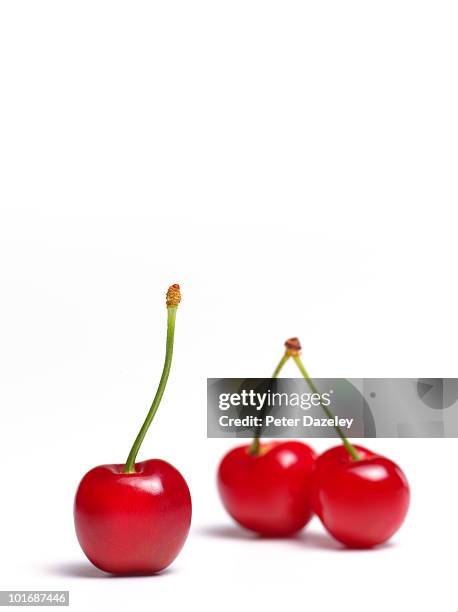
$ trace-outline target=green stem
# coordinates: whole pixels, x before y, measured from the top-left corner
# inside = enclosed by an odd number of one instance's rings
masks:
[[[293,359],[298,367],[312,392],[317,393],[320,397],[320,405],[327,416],[335,421],[335,417],[331,411],[321,400],[321,395],[318,390],[313,381],[310,377],[298,354],[293,356]],[[356,450],[346,437],[340,427],[336,423],[334,426],[346,449],[354,461],[360,460],[360,457]]]
[[[258,428],[254,437],[251,445],[248,452],[252,455],[259,455],[260,449],[260,444],[261,428]],[[290,357],[290,354],[287,350],[275,369],[273,373],[271,378],[273,379],[277,378],[280,372]]]
[[[145,420],[134,442],[129,454],[123,470],[124,473],[135,473],[135,462],[138,452],[148,430],[160,404],[166,386],[170,371],[173,353],[173,349],[175,325],[177,306],[167,306],[167,332],[165,360],[161,377],[153,402]]]

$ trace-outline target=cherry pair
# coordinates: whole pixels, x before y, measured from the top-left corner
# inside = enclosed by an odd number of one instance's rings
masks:
[[[218,487],[224,505],[229,514],[242,526],[265,536],[276,537],[289,536],[303,529],[315,512],[330,534],[345,545],[354,548],[368,548],[381,544],[387,540],[399,529],[406,515],[409,503],[409,488],[405,475],[395,463],[360,446],[354,446],[359,456],[357,460],[353,459],[343,445],[332,447],[317,458],[311,447],[299,441],[261,443],[259,455],[250,454],[250,445],[245,445],[233,449],[223,458],[218,471]]]
[[[238,447],[230,451],[221,461],[217,477],[220,496],[227,511],[240,525],[265,536],[278,537],[291,535],[302,529],[315,512],[330,534],[345,545],[354,548],[368,548],[381,544],[390,538],[401,526],[408,510],[410,495],[408,482],[402,470],[392,461],[360,446],[350,444],[340,428],[335,427],[344,444],[328,450],[318,457],[310,446],[298,441],[260,443],[259,431],[252,444]],[[291,356],[314,393],[318,391],[300,360],[300,343],[296,337],[287,341],[285,354],[273,374],[274,379]],[[333,417],[328,407],[322,404],[323,409],[329,418]]]

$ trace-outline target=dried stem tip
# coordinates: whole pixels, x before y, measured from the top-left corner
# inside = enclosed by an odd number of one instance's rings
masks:
[[[302,347],[298,338],[294,337],[289,339],[284,343],[286,350],[287,354],[291,355],[291,356],[295,355],[299,355]]]
[[[166,303],[167,307],[178,306],[181,300],[181,296],[180,287],[178,284],[173,284],[168,288],[166,299]]]

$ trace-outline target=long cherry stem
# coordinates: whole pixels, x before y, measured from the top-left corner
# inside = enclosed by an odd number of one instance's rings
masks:
[[[341,439],[346,449],[354,461],[360,460],[360,457],[356,450],[346,437],[339,425],[335,424],[335,417],[332,412],[321,400],[321,395],[318,390],[303,364],[298,351],[298,354],[291,355],[307,383],[312,392],[318,394],[320,398],[320,405],[327,416],[334,421],[334,426],[337,433]]]
[[[167,328],[166,351],[162,374],[160,380],[156,393],[149,411],[143,424],[134,442],[129,454],[123,470],[124,473],[135,473],[135,462],[139,449],[152,422],[162,399],[170,372],[173,354],[174,336],[176,315],[178,304],[181,299],[179,285],[172,285],[169,289],[167,295]]]

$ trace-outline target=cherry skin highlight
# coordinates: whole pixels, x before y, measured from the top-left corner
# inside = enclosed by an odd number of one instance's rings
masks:
[[[77,490],[74,506],[74,514],[77,537],[82,549],[90,561],[98,568],[108,573],[125,575],[144,574],[153,574],[162,570],[171,564],[182,548],[189,532],[192,511],[190,494],[186,482],[178,470],[164,460],[153,459],[135,464],[135,473],[123,473],[123,465],[118,464],[102,465],[91,469],[83,478]]]
[[[261,535],[273,537],[289,536],[302,529],[309,521],[312,516],[311,497],[311,478],[315,460],[315,453],[311,448],[302,442],[295,441],[262,443],[258,454],[250,454],[250,445],[245,445],[234,448],[223,457],[218,470],[217,478],[218,488],[224,507],[233,519],[242,526]]]
[[[322,523],[334,538],[350,548],[370,548],[384,543],[401,527],[408,510],[410,498],[410,489],[404,473],[394,462],[363,447],[353,445],[361,459],[356,461],[351,458],[344,446],[333,447],[317,458],[312,480],[312,506]]]

